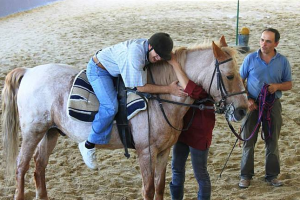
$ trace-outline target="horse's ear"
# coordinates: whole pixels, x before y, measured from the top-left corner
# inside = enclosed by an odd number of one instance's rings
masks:
[[[213,42],[212,41],[213,52],[216,59],[220,62],[221,62],[227,59],[228,57],[228,55],[222,51],[220,47],[219,47]]]
[[[225,39],[225,38],[223,34],[222,37],[220,39],[220,46],[223,47],[228,47],[228,46]]]

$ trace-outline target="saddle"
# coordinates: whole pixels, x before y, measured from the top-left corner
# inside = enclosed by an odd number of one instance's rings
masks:
[[[114,81],[118,96],[119,106],[117,115],[115,117],[115,121],[117,125],[120,138],[124,146],[125,151],[125,155],[128,159],[130,156],[128,153],[128,148],[135,149],[135,145],[133,139],[132,134],[129,127],[128,121],[132,118],[139,112],[147,109],[147,99],[141,97],[131,90],[132,91],[128,92],[120,75]],[[68,100],[67,109],[68,116],[75,120],[87,123],[91,123],[98,111],[100,104],[94,92],[92,87],[89,82],[86,75],[86,70],[81,70],[77,75],[74,80],[69,96]]]

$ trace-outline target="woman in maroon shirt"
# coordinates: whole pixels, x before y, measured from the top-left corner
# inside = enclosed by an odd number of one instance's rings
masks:
[[[205,110],[196,109],[195,111],[194,118],[190,127],[187,131],[183,131],[180,135],[177,143],[173,146],[172,165],[172,180],[170,184],[170,189],[172,200],[179,200],[183,199],[184,192],[185,172],[185,164],[190,152],[191,154],[191,158],[194,174],[199,186],[197,198],[199,200],[203,200],[210,199],[211,195],[211,184],[209,174],[207,170],[207,161],[209,148],[212,140],[212,133],[215,123],[215,114],[213,109],[203,109]],[[195,99],[202,99],[207,97],[208,95],[201,86],[199,86],[187,78],[186,74],[182,71],[181,66],[177,63],[174,54],[169,62],[173,67],[180,83],[187,95]],[[186,127],[193,115],[193,110],[191,107],[184,117],[184,127]],[[204,103],[207,105],[212,106],[212,103]]]

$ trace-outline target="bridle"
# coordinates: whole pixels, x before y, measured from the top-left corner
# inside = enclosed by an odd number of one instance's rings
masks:
[[[217,89],[220,90],[221,96],[221,100],[218,102],[216,102],[216,113],[223,114],[225,113],[225,117],[229,127],[233,134],[239,139],[241,139],[240,134],[237,133],[233,127],[229,119],[228,120],[228,116],[233,115],[234,111],[235,113],[235,108],[232,104],[232,103],[228,105],[226,103],[226,99],[229,97],[246,93],[245,89],[244,91],[228,94],[223,81],[221,72],[219,67],[220,65],[230,61],[233,59],[231,58],[228,59],[221,62],[220,62],[216,59],[215,67],[211,81],[209,88],[209,93],[211,88],[213,80],[215,75],[217,76]],[[240,132],[241,134],[242,129],[241,127]]]
[[[210,94],[210,92],[214,78],[215,75],[217,78],[217,89],[220,90],[221,95],[221,99],[219,102],[215,102],[216,108],[216,113],[221,114],[227,113],[232,114],[235,110],[234,106],[232,104],[226,105],[226,99],[229,97],[246,93],[245,89],[244,91],[228,94],[228,93],[225,87],[220,69],[220,65],[224,64],[230,61],[232,61],[232,58],[230,58],[226,60],[220,62],[216,59],[214,72],[213,73],[210,84],[208,93]]]

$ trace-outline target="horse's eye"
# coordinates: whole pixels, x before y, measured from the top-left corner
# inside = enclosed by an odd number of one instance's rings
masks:
[[[227,78],[228,80],[232,80],[234,77],[234,75],[229,75],[231,76],[227,76]]]

